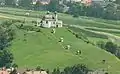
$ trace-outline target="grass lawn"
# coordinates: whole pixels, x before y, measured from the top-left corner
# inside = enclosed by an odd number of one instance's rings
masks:
[[[60,28],[58,29],[57,29],[55,34],[51,34],[51,29],[42,29],[41,28],[42,32],[28,32],[24,30],[16,30],[16,39],[12,42],[12,46],[10,48],[14,55],[15,59],[14,61],[18,64],[20,68],[27,67],[35,67],[38,65],[42,66],[41,67],[50,69],[50,70],[58,66],[62,69],[66,66],[70,66],[71,65],[83,63],[87,65],[90,69],[107,69],[108,65],[109,65],[112,67],[108,69],[111,74],[112,74],[112,72],[117,74],[116,71],[119,70],[120,70],[119,67],[120,63],[116,58],[116,57],[96,47],[86,43],[81,40],[78,39],[65,29],[64,28]],[[75,55],[75,53],[77,50],[81,50],[82,51],[82,55],[81,56],[77,55]],[[62,47],[67,45],[71,45],[71,49],[69,50],[64,49],[64,48]],[[63,43],[59,43],[58,41],[60,37],[62,37],[64,38],[64,42]],[[104,58],[107,62],[106,64],[102,64],[101,62]],[[26,34],[26,36],[23,35]],[[23,40],[26,39],[26,41]]]

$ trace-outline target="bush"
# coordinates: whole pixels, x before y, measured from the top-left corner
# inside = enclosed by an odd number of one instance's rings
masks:
[[[15,62],[12,66],[14,68],[18,68],[18,66]]]
[[[37,21],[32,21],[32,23],[37,24]]]
[[[39,66],[37,66],[36,69],[36,71],[41,71],[41,67]]]

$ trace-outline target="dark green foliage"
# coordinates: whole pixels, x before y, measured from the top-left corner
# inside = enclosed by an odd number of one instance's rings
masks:
[[[9,74],[17,74],[17,69],[16,68]]]
[[[15,36],[14,30],[10,27],[12,24],[12,22],[10,21],[5,21],[5,23],[4,21],[0,27],[0,67],[7,66],[5,67],[10,67],[12,62],[13,62],[13,56],[11,52],[7,49],[6,49],[10,44],[10,43],[14,38],[14,34]]]
[[[0,50],[2,50],[10,45],[9,41],[10,42],[12,39],[13,41],[14,35],[15,35],[14,30],[10,29],[7,29],[5,30],[1,28],[0,33]]]
[[[11,67],[10,66],[10,65],[13,61],[13,57],[12,53],[8,50],[0,50],[0,67],[7,66]]]
[[[115,3],[120,4],[120,0],[115,0]]]
[[[18,23],[23,23],[25,21],[19,20],[12,20],[13,23],[20,22]]]
[[[15,62],[12,66],[14,68],[18,68],[18,66]]]
[[[87,16],[101,18],[107,19],[118,20],[120,19],[120,15],[119,8],[118,9],[119,5],[115,4],[116,3],[106,1],[105,3],[101,5],[100,3],[93,3],[93,4],[89,6],[85,6],[84,4],[76,3],[72,3],[66,4],[70,7],[67,13],[71,14],[75,17],[82,16]],[[115,1],[118,2],[119,4],[119,1]]]
[[[105,45],[105,49],[110,52],[114,54],[115,54],[117,49],[117,45],[112,42],[107,42]]]
[[[52,73],[53,74],[60,74],[60,69],[59,68],[55,68]]]
[[[39,66],[37,66],[36,69],[36,71],[41,71],[41,67]]]
[[[63,72],[65,74],[87,74],[89,70],[88,69],[85,65],[83,65],[77,64],[79,65],[75,65],[71,67],[66,67]]]
[[[29,31],[41,32],[40,28],[35,26],[24,25],[23,23],[19,25],[16,25],[17,28],[22,29]]]
[[[49,69],[46,70],[47,74],[51,74],[50,73]]]
[[[53,11],[58,11],[59,7],[58,9],[59,5],[59,0],[51,0],[50,4],[47,5],[47,10],[50,11],[55,12]]]
[[[9,6],[14,5],[15,5],[15,0],[5,0],[5,5],[11,5]]]
[[[19,5],[23,7],[25,7],[29,9],[31,9],[32,3],[31,5],[32,1],[33,0],[19,0]]]
[[[4,21],[1,25],[6,28],[7,28],[13,24],[13,21],[11,20],[8,20]]]
[[[37,24],[37,21],[32,21],[32,23]]]
[[[106,72],[105,74],[110,74]]]
[[[98,43],[97,41],[97,46],[113,54],[119,58],[120,58],[120,47],[116,44],[115,44],[112,42],[107,42],[99,41]]]
[[[81,64],[78,64],[70,67],[69,66],[63,69],[65,70],[61,71],[60,70],[59,68],[55,68],[52,73],[53,74],[88,74],[89,70],[86,66]]]
[[[104,49],[105,49],[105,42],[101,41],[99,41],[99,43],[98,41],[96,45],[101,48]]]

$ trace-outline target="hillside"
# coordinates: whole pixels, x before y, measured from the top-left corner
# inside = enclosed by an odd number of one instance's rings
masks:
[[[20,66],[18,67],[35,67],[38,65],[43,66],[41,67],[52,69],[59,65],[60,68],[64,68],[63,67],[79,63],[83,63],[87,65],[89,68],[94,69],[107,69],[108,66],[110,66],[112,67],[108,69],[111,71],[115,71],[119,70],[119,66],[118,65],[120,64],[116,57],[96,47],[86,43],[81,40],[78,39],[69,32],[64,28],[59,28],[61,29],[57,29],[56,34],[51,34],[51,29],[42,29],[42,32],[38,33],[34,32],[28,32],[21,30],[17,30],[17,36],[15,40],[13,42],[11,49],[13,53],[15,58],[15,62]],[[63,46],[69,45],[67,44],[71,45],[71,49],[69,50],[64,49]],[[77,50],[81,50],[82,51],[82,55],[80,56],[75,54]],[[59,43],[58,41],[60,37],[63,37],[64,39],[64,43]],[[105,59],[108,62],[105,64],[101,63],[103,62],[101,61]],[[26,36],[23,35],[26,33]],[[26,39],[26,41],[23,40]]]
[[[94,70],[95,69],[99,70],[103,69],[108,70],[110,74],[120,74],[119,69],[120,71],[120,66],[119,68],[120,62],[118,58],[117,58],[113,55],[97,47],[90,44],[88,44],[82,40],[77,38],[70,32],[65,28],[58,28],[56,29],[56,33],[54,34],[51,33],[51,29],[40,28],[41,32],[29,31],[21,29],[15,28],[16,36],[17,37],[13,40],[12,45],[10,48],[13,54],[15,59],[14,62],[16,62],[20,68],[30,67],[34,68],[39,65],[44,68],[47,68],[51,70],[56,67],[58,66],[62,69],[67,66],[73,65],[76,64],[86,64],[89,68]],[[94,42],[104,40],[108,40],[106,37],[106,39],[99,37],[101,38],[92,37],[86,34],[90,33],[91,33],[92,35],[91,30],[96,32],[96,29],[100,32],[110,33],[114,31],[112,30],[105,30],[108,29],[115,29],[115,31],[115,32],[111,34],[115,35],[120,33],[117,31],[116,30],[119,30],[120,26],[118,24],[120,23],[115,23],[115,21],[109,21],[100,19],[90,18],[85,17],[73,18],[72,16],[65,14],[63,14],[59,13],[59,17],[67,26],[72,25],[76,25],[81,27],[77,32],[81,32],[85,34],[90,40]],[[3,21],[3,17],[5,19],[11,19],[24,20],[25,17],[26,21],[26,25],[32,26],[34,25],[30,22],[33,20],[37,20],[38,18],[39,17],[35,17],[38,13],[40,16],[39,20],[44,13],[45,15],[45,12],[33,11],[31,11],[30,16],[25,16],[24,14],[29,11],[27,10],[18,9],[10,8],[0,8],[0,17]],[[63,37],[65,42],[61,43],[58,42],[60,37]],[[70,50],[66,50],[65,48],[62,48],[68,45],[72,46]],[[81,49],[82,53],[81,55],[76,55],[76,51],[77,51]],[[104,64],[103,65],[102,60],[106,60],[106,63]],[[21,23],[16,23],[13,25],[17,25]],[[98,27],[94,29],[93,27]],[[86,33],[86,28],[88,32]],[[75,31],[76,29],[72,30]]]

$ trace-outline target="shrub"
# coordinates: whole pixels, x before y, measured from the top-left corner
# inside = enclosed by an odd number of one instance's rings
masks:
[[[36,68],[36,71],[40,71],[41,69],[40,65],[39,67],[38,65]]]

